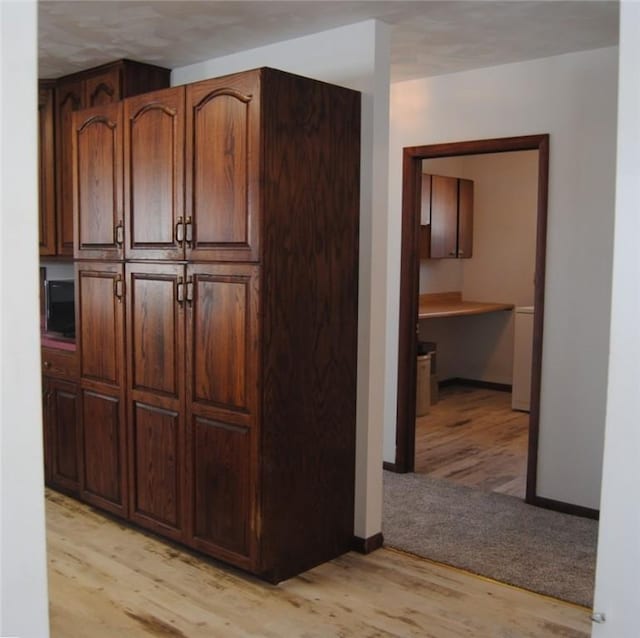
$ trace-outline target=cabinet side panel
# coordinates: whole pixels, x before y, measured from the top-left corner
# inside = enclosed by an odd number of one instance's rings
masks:
[[[473,181],[465,179],[459,179],[459,186],[458,213],[458,256],[462,258],[468,258],[472,257],[473,241],[473,203],[474,185]]]
[[[352,91],[266,69],[263,76],[264,172],[263,350],[262,489],[262,569],[266,575],[276,581],[331,558],[351,548],[353,530],[357,344],[358,250],[360,138],[360,95]]]

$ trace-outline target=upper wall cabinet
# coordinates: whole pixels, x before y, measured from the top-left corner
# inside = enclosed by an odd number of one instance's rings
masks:
[[[473,182],[467,179],[423,174],[422,181],[420,244],[420,255],[421,259],[456,258],[468,258],[472,257],[473,235]]]
[[[56,254],[55,209],[55,183],[54,112],[54,91],[55,83],[51,81],[39,81],[38,117],[39,129],[38,133],[39,145],[39,249],[40,255],[47,256]]]
[[[255,71],[153,92],[124,100],[124,121],[122,129],[124,156],[123,191],[119,188],[118,158],[107,154],[118,151],[116,121],[107,106],[84,111],[76,116],[74,139],[77,143],[76,172],[78,241],[75,252],[77,258],[124,259],[150,259],[242,261],[259,261],[259,182],[261,155],[260,146],[260,74]],[[88,127],[96,118],[112,122],[113,141],[106,141],[95,151]],[[101,234],[99,243],[86,234],[99,229],[110,232],[112,219],[115,242],[123,241],[124,253],[119,252],[117,245],[98,246],[108,238]],[[124,223],[121,229],[116,210],[121,197],[124,201]],[[115,204],[107,207],[106,196]]]
[[[122,103],[116,103],[84,110],[74,115],[72,131],[73,207],[75,211],[75,257],[81,259],[122,260],[124,253],[124,223],[122,193],[123,170],[122,163]]]
[[[114,103],[126,97],[169,86],[170,71],[160,67],[124,60],[46,82],[54,93],[51,109],[51,151],[43,141],[43,118],[48,112],[43,107],[42,92],[40,102],[41,128],[41,175],[40,179],[41,223],[40,254],[73,256],[73,212],[71,139],[72,135],[72,116],[74,112],[82,109]],[[47,154],[55,158],[55,178],[53,174],[54,161],[51,161],[51,185],[43,175]],[[42,209],[43,201],[52,201],[49,208]],[[48,211],[47,226],[42,220],[44,216],[43,210]],[[54,133],[55,128],[55,150],[53,146]]]

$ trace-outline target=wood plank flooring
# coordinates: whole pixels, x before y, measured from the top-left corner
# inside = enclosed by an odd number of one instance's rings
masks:
[[[88,507],[55,492],[47,491],[47,513],[51,638],[147,638],[229,638],[255,636],[270,638],[394,637],[447,638],[588,638],[591,624],[588,610],[507,586],[385,548],[367,556],[351,553],[274,587],[110,520]]]
[[[461,485],[512,495],[521,498],[525,497],[529,413],[511,410],[511,394],[506,392],[455,385],[441,389],[439,401],[431,407],[430,413],[416,419],[416,442],[415,471],[450,480]]]

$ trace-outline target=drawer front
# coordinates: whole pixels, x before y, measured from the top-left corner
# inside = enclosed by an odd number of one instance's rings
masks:
[[[79,370],[77,353],[72,351],[60,350],[52,348],[41,348],[41,362],[42,374],[49,376],[63,378],[71,380],[77,380],[79,376]]]

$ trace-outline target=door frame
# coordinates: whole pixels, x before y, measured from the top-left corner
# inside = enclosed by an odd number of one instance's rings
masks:
[[[419,281],[420,262],[418,249],[421,185],[421,163],[423,159],[532,150],[538,150],[538,174],[533,338],[531,391],[526,492],[526,502],[533,503],[536,499],[537,468],[544,305],[548,192],[549,134],[446,143],[403,148],[402,220],[399,333],[396,438],[396,456],[394,464],[385,463],[385,468],[398,472],[413,472],[415,459],[416,371]]]

